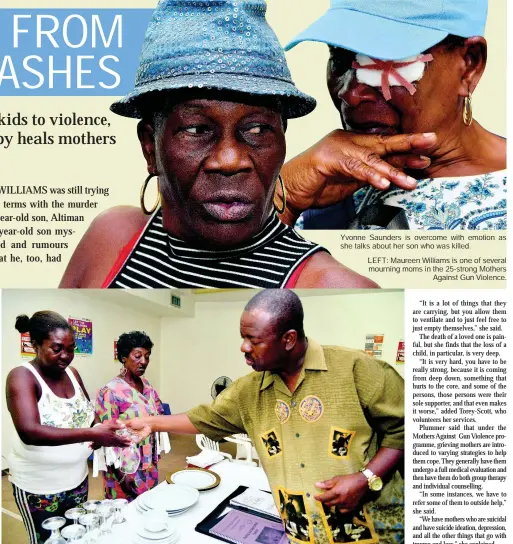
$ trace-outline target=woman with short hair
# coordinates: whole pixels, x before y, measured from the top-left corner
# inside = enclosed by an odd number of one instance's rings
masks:
[[[99,390],[96,401],[96,413],[101,422],[112,420],[125,420],[143,416],[160,415],[164,413],[163,405],[156,390],[144,376],[149,364],[153,343],[146,333],[139,331],[121,334],[117,342],[117,356],[122,366],[119,374]],[[107,466],[104,475],[105,498],[110,499],[125,498],[130,502],[140,494],[158,485],[158,461],[161,450],[169,451],[167,436],[152,434],[139,444],[140,463],[136,471],[130,474],[124,473],[113,465]]]
[[[487,43],[483,36],[487,17],[488,0],[449,0],[442,2],[369,2],[365,0],[332,0],[330,9],[289,44],[287,49],[308,40],[327,43],[330,53],[327,70],[328,89],[345,129],[334,131],[310,149],[287,164],[282,175],[288,192],[288,209],[282,216],[292,226],[302,211],[309,210],[304,215],[304,228],[495,230],[506,230],[506,140],[487,130],[473,118],[472,97],[486,67],[488,54]],[[373,165],[380,162],[376,153],[376,137],[381,137],[383,149],[393,138],[400,138],[412,133],[426,133],[433,140],[423,156],[402,155],[386,159],[400,168],[413,168],[410,178],[391,183],[376,172]]]

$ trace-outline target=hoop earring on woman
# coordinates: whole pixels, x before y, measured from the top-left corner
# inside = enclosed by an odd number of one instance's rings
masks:
[[[160,191],[158,179],[157,180],[157,198],[155,204],[151,210],[146,209],[145,204],[145,192],[147,188],[149,181],[154,177],[158,177],[156,173],[151,173],[145,180],[141,189],[140,198],[140,203],[142,211],[147,215],[151,215],[156,210],[159,205],[160,201]]]
[[[276,190],[275,193],[275,198],[273,202],[275,208],[278,214],[283,214],[286,209],[286,202],[287,194],[284,183],[282,179],[281,175],[279,175],[278,178],[279,183],[281,187],[281,197],[282,205],[280,209],[276,204]]]
[[[121,370],[120,371],[120,376],[122,377],[126,376],[127,372],[127,370],[125,366],[122,366]]]
[[[471,125],[473,120],[472,105],[472,95],[470,91],[468,96],[464,98],[463,119],[463,121],[466,126],[470,126]]]

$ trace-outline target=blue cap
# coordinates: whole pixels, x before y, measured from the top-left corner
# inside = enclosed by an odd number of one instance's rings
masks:
[[[283,106],[283,115],[288,118],[299,117],[309,113],[316,107],[315,99],[299,91],[293,83],[281,45],[265,19],[266,5],[265,0],[160,0],[147,29],[133,91],[110,106],[112,111],[123,116],[140,118],[147,109],[149,93],[190,88],[210,88],[279,98]]]
[[[419,54],[440,42],[450,34],[462,37],[480,36],[484,35],[487,14],[488,0],[331,0],[330,9],[303,32],[294,38],[284,49],[290,49],[302,41],[317,41],[383,60],[393,60],[405,58]]]

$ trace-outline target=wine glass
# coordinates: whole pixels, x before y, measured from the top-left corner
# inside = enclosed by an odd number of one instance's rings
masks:
[[[68,509],[64,514],[64,515],[67,519],[72,520],[74,524],[78,524],[78,520],[82,515],[86,514],[86,510],[84,508],[76,507],[74,508]]]
[[[117,524],[124,523],[126,520],[124,516],[122,511],[125,506],[126,506],[128,502],[127,499],[114,499],[113,503],[115,510],[114,518],[113,520],[113,524]]]
[[[71,542],[80,540],[84,536],[86,532],[86,528],[82,525],[75,522],[75,524],[64,527],[61,532],[61,535],[67,539],[67,542]]]
[[[96,538],[95,530],[99,523],[99,516],[94,513],[89,513],[82,515],[79,519],[79,523],[85,527],[87,531],[85,535],[85,542],[92,544],[95,542]]]
[[[114,511],[114,506],[111,500],[105,500],[99,505],[97,509],[97,513],[100,517],[100,536],[111,533],[111,526],[108,521],[108,519]]]
[[[46,540],[44,544],[67,544],[67,542],[65,538],[63,538],[60,534],[58,535],[51,535],[49,539]]]
[[[84,508],[85,509],[87,513],[95,513],[97,508],[100,503],[101,505],[101,501],[97,500],[88,500],[82,504],[82,508]]]
[[[59,529],[66,524],[66,519],[61,516],[56,516],[54,517],[48,518],[42,522],[42,528],[46,530],[51,532],[50,536],[46,542],[49,542],[57,544],[62,544],[66,542],[60,535]]]

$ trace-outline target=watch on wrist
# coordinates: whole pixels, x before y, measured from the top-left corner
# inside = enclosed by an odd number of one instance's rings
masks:
[[[368,484],[369,489],[376,492],[381,490],[383,486],[383,483],[380,477],[376,475],[368,468],[364,467],[359,471],[367,478]]]

